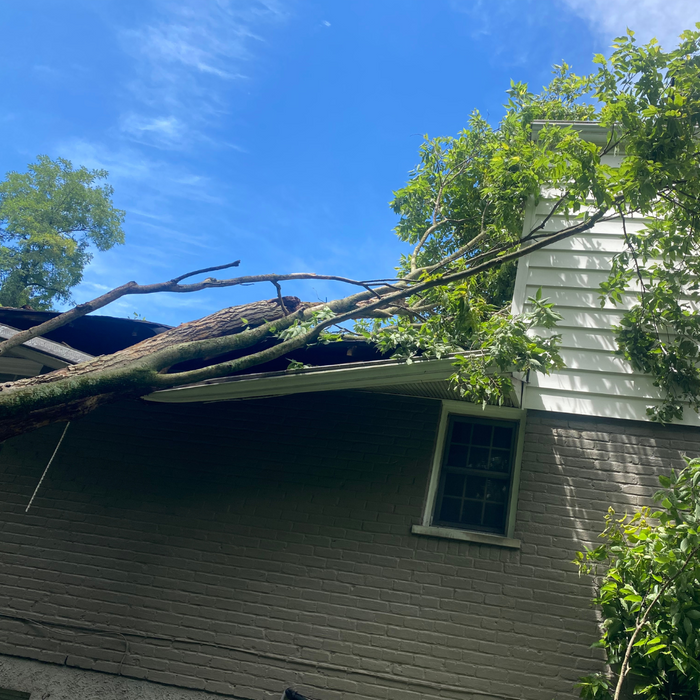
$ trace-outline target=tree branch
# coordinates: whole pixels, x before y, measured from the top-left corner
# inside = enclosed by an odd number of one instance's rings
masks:
[[[113,302],[126,295],[143,295],[163,292],[190,293],[212,288],[224,288],[262,282],[271,282],[276,285],[281,281],[298,280],[331,280],[362,287],[370,291],[371,282],[363,282],[344,277],[329,275],[319,275],[314,273],[270,274],[245,276],[222,280],[208,278],[201,282],[182,285],[181,281],[194,275],[239,266],[240,260],[224,265],[206,268],[187,273],[166,282],[142,285],[132,281],[114,289],[88,302],[79,305],[43,323],[18,333],[0,343],[0,357],[11,349],[37,337],[42,336]]]
[[[416,262],[418,253],[424,245],[428,238],[440,225],[453,221],[447,218],[437,221],[438,214],[442,207],[441,202],[445,187],[449,184],[464,171],[471,159],[465,159],[461,166],[445,181],[441,181],[435,200],[432,217],[432,223],[424,233],[415,248],[411,256],[411,272],[415,272],[417,268]]]
[[[238,267],[240,263],[240,259],[231,263],[219,266],[209,267],[197,270],[192,272],[186,273],[178,277],[174,278],[171,282],[176,284],[187,278],[197,275],[224,269],[228,269],[232,267]]]
[[[277,293],[277,298],[281,308],[286,317],[289,313],[285,305],[282,294],[281,285],[276,281],[272,281],[272,283],[276,289]]]
[[[374,289],[363,283],[352,280],[362,291],[326,304],[336,315],[287,340],[257,350],[255,346],[299,321],[308,322],[318,304],[303,304],[291,297],[284,298],[284,307],[293,313],[284,316],[277,299],[223,310],[201,320],[185,324],[118,352],[47,374],[19,380],[0,388],[0,440],[55,422],[80,417],[102,405],[121,399],[144,396],[156,390],[226,376],[280,357],[315,340],[328,327],[356,318],[373,318],[380,312],[389,313],[406,307],[404,300],[412,294],[460,281],[573,235],[590,229],[605,216],[607,209],[600,209],[588,218],[525,246],[519,242],[510,244],[507,250],[495,249],[473,259],[468,269],[450,272],[419,282],[412,275],[406,280]],[[188,361],[204,361],[251,348],[245,356],[196,369],[168,373],[170,368]],[[328,279],[332,277],[301,273],[293,275],[263,275],[237,278],[228,282],[239,284],[245,280],[276,282],[286,279]],[[209,283],[182,285],[165,283],[168,289],[194,287]],[[256,309],[255,321],[249,318],[252,307]]]
[[[652,609],[662,595],[686,568],[700,550],[700,544],[688,554],[682,568],[673,576],[667,579],[645,611],[643,616],[638,621],[628,643],[616,686],[614,696],[614,700],[619,700],[623,682],[629,670],[629,661],[634,644],[639,633],[645,624]]]

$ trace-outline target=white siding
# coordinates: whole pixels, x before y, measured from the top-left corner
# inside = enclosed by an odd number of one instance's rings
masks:
[[[528,408],[595,416],[640,420],[647,420],[646,408],[661,396],[648,376],[635,372],[627,361],[615,354],[616,347],[612,326],[619,324],[624,310],[635,302],[634,285],[618,307],[608,303],[601,307],[599,284],[606,279],[613,255],[622,249],[624,242],[621,221],[614,220],[598,224],[589,233],[570,238],[533,253],[519,261],[513,305],[514,313],[528,309],[527,300],[541,288],[543,295],[555,303],[557,311],[564,317],[555,332],[562,334],[562,356],[567,368],[547,376],[531,373],[525,392],[523,406]],[[526,214],[526,231],[543,220],[553,200],[544,200],[535,208],[531,203]],[[683,424],[700,425],[700,418],[693,410],[685,408]],[[558,230],[567,224],[566,220],[555,216],[547,224],[545,230]],[[638,230],[643,227],[643,220],[627,220],[628,231]]]

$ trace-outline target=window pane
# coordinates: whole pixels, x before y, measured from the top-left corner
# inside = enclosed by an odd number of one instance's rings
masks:
[[[462,516],[460,522],[464,525],[478,526],[482,525],[482,518],[483,502],[479,501],[465,501],[463,507]]]
[[[476,499],[483,499],[485,491],[486,480],[484,477],[470,476],[467,479],[467,485],[465,497]]]
[[[513,431],[512,427],[500,427],[494,427],[493,444],[494,447],[510,449],[512,444]]]
[[[478,447],[472,447],[470,453],[468,467],[471,469],[487,470],[489,465],[489,455],[490,451],[488,448]]]
[[[452,429],[452,442],[458,442],[468,444],[471,436],[472,424],[460,421],[454,421]]]
[[[486,501],[505,502],[507,495],[507,491],[508,483],[504,480],[497,480],[489,479],[486,483]]]
[[[496,504],[486,503],[485,508],[483,524],[486,527],[494,529],[503,530],[505,523],[505,504]]]
[[[461,417],[451,417],[447,434],[448,443],[445,447],[438,502],[435,507],[434,522],[448,526],[505,534],[505,525],[508,515],[508,500],[516,439],[517,427],[515,423],[478,417],[473,419]]]
[[[449,522],[458,523],[460,514],[461,503],[461,499],[446,497],[443,500],[440,515],[440,520]]]
[[[510,451],[504,450],[492,449],[491,452],[490,469],[494,471],[505,472],[509,470],[510,464]]]
[[[461,474],[448,473],[445,478],[444,493],[445,496],[463,497],[464,487],[465,475]]]
[[[491,436],[493,429],[491,425],[477,424],[473,425],[472,444],[485,446],[489,446],[491,443]]]
[[[468,446],[453,444],[450,448],[446,464],[451,466],[464,468],[466,465],[468,452],[469,450]]]

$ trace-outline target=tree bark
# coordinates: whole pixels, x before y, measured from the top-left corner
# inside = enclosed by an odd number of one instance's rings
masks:
[[[68,420],[81,416],[108,402],[145,395],[157,390],[230,375],[245,369],[262,364],[315,341],[325,328],[359,318],[385,317],[389,313],[411,313],[404,306],[408,296],[456,283],[591,228],[606,215],[607,209],[601,208],[586,219],[552,233],[525,236],[519,243],[501,246],[474,256],[466,270],[451,270],[419,280],[401,281],[377,288],[356,282],[364,291],[322,304],[301,303],[296,297],[285,297],[224,309],[202,319],[185,324],[119,352],[43,375],[0,385],[0,441],[50,423]],[[239,350],[250,350],[243,357],[211,363],[202,368],[168,373],[168,369],[186,361],[216,358]],[[289,338],[270,347],[256,348],[260,342],[289,327],[298,320],[308,322]],[[327,306],[334,316],[321,321],[312,320],[312,307]]]
[[[164,385],[158,380],[167,366],[152,365],[151,360],[163,351],[189,346],[193,343],[236,335],[251,335],[240,345],[247,347],[270,335],[271,331],[254,335],[253,330],[268,326],[270,322],[291,318],[294,313],[313,305],[304,303],[295,297],[283,297],[284,311],[277,299],[257,302],[223,309],[209,316],[184,324],[113,354],[97,357],[90,361],[45,374],[0,385],[0,441],[54,422],[79,418],[100,406],[117,400],[142,396]],[[215,357],[218,353],[211,351],[203,354],[183,352],[183,359]],[[232,348],[223,347],[223,352]]]

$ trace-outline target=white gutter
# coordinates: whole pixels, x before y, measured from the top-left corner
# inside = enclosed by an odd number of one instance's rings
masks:
[[[334,365],[289,371],[253,374],[210,380],[202,383],[158,391],[145,397],[149,401],[165,403],[210,402],[300,393],[354,389],[371,389],[398,384],[444,381],[454,372],[453,357],[437,360],[416,360],[409,364],[403,361],[383,360],[352,364]]]
[[[537,140],[540,131],[546,126],[550,125],[552,126],[571,127],[580,134],[583,139],[599,146],[603,146],[607,145],[609,136],[609,129],[596,122],[564,120],[533,120],[531,123],[532,132],[531,136],[533,140]],[[618,146],[617,151],[623,150],[622,146]]]

